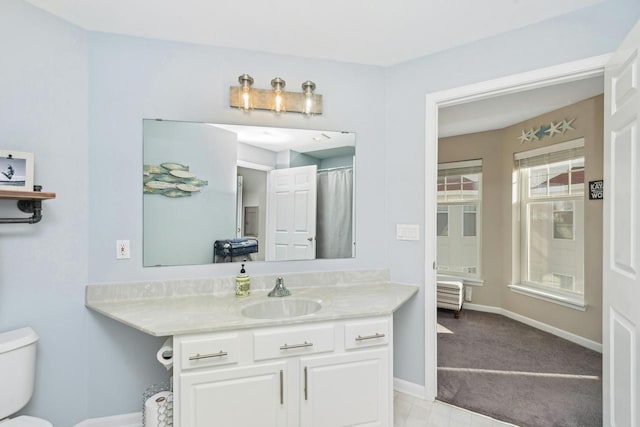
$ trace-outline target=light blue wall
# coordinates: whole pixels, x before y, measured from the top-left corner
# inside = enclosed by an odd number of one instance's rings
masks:
[[[0,8],[0,148],[32,152],[35,156],[35,183],[45,186],[43,190],[57,192],[57,199],[43,202],[43,220],[40,224],[0,225],[0,332],[30,325],[39,336],[35,394],[25,411],[31,414],[48,418],[57,426],[67,426],[86,417],[88,397],[87,360],[87,314],[83,302],[84,288],[88,280],[88,128],[87,33],[19,0],[1,0]],[[25,217],[13,201],[0,201],[0,216]],[[0,390],[8,386],[0,378]]]
[[[272,169],[276,167],[277,163],[277,155],[272,151],[250,145],[242,142],[238,142],[238,159],[247,162],[270,167]]]
[[[425,93],[612,51],[640,14],[638,0],[613,0],[572,14],[387,69],[334,62],[84,32],[16,0],[0,1],[0,47],[4,60],[0,69],[0,147],[36,152],[36,181],[59,194],[57,200],[45,202],[44,221],[36,226],[0,226],[0,331],[31,324],[41,336],[36,395],[25,411],[50,419],[57,426],[70,426],[82,419],[140,410],[142,389],[167,375],[153,357],[162,342],[83,308],[84,284],[89,283],[236,274],[235,264],[142,269],[142,202],[140,168],[142,161],[142,117],[319,129],[356,131],[358,143],[357,217],[358,257],[354,259],[252,264],[252,274],[322,270],[390,267],[395,281],[424,284],[423,242],[396,242],[395,223],[419,223],[424,228],[424,160],[424,97]],[[292,114],[277,116],[259,110],[246,115],[227,107],[228,87],[245,71],[255,77],[255,86],[266,88],[273,76],[283,76],[292,87],[309,78],[316,82],[325,102],[325,114],[310,119]],[[395,376],[422,385],[424,377],[424,296],[422,292],[395,315]],[[132,260],[115,261],[115,240],[131,239]],[[19,214],[10,202],[0,202],[1,214]]]
[[[236,134],[207,124],[169,121],[144,120],[144,151],[143,156],[145,165],[160,165],[166,162],[175,162],[189,166],[189,171],[209,184],[187,197],[170,198],[159,194],[143,194],[144,227],[143,232],[144,266],[155,266],[204,264],[213,262],[213,245],[215,241],[236,237],[237,143]]]
[[[385,184],[385,175],[378,165],[384,164],[384,103],[371,87],[384,87],[384,72],[381,68],[251,52],[96,33],[89,35],[90,115],[90,145],[89,150],[90,182],[95,191],[90,196],[90,243],[89,282],[130,281],[144,279],[178,278],[236,274],[236,265],[208,265],[187,267],[145,268],[141,266],[142,195],[136,182],[140,184],[142,118],[150,118],[302,128],[355,131],[359,142],[358,161],[362,163],[361,180],[372,184],[358,191],[358,205],[362,210],[358,225],[360,259],[346,260],[276,263],[264,263],[252,265],[253,274],[277,272],[376,267],[385,264],[384,239],[379,231],[385,222],[385,211],[377,208],[385,202],[379,191]],[[297,114],[275,115],[270,112],[256,110],[246,114],[228,107],[228,90],[243,72],[251,73],[257,87],[267,87],[274,76],[282,76],[292,87],[308,78],[316,82],[319,93],[325,93],[325,115],[308,118]],[[116,239],[131,239],[132,259],[128,261],[117,261],[112,253]],[[110,175],[109,182],[100,178],[110,173],[112,164],[119,164],[119,173]],[[120,215],[121,206],[127,206],[127,215]],[[352,103],[359,99],[362,109]]]
[[[313,165],[318,166],[320,162],[319,160],[306,154],[297,152],[294,150],[290,150],[290,162],[289,166],[292,168],[294,167],[309,166]]]
[[[369,184],[358,189],[358,259],[304,261],[277,263],[251,263],[249,271],[253,274],[386,267],[385,237],[380,232],[386,220],[384,193],[379,190],[385,186],[384,161],[384,100],[376,88],[384,87],[384,72],[382,68],[251,52],[96,33],[89,34],[90,117],[89,178],[91,189],[89,196],[89,283],[236,275],[238,264],[225,264],[176,267],[142,268],[142,199],[140,170],[142,163],[142,118],[149,118],[301,128],[355,131],[357,135],[359,177]],[[89,372],[89,412],[92,417],[139,410],[140,394],[148,384],[162,378],[163,372],[153,371],[155,350],[162,344],[160,339],[148,338],[101,316],[91,314]],[[317,85],[317,92],[324,94],[324,115],[308,118],[297,114],[275,115],[267,111],[252,111],[249,115],[228,107],[228,91],[241,73],[250,73],[255,80],[254,87],[267,88],[272,77],[281,76],[292,88],[311,78]],[[114,249],[116,239],[131,239],[132,260],[115,260]],[[116,366],[118,371],[98,369],[101,365]],[[123,346],[123,341],[137,341],[135,345]]]
[[[353,166],[353,162],[354,156],[348,155],[350,156],[341,156],[324,159],[320,162],[319,168],[322,169],[332,168],[339,167],[346,167]]]
[[[640,3],[636,0],[610,0],[582,10],[514,31],[395,66],[386,70],[386,140],[387,202],[388,222],[384,229],[389,252],[388,261],[393,281],[424,284],[424,242],[395,241],[395,223],[420,224],[423,238],[425,234],[424,213],[425,169],[436,166],[436,159],[425,165],[425,95],[434,92],[610,52],[616,48],[640,15]],[[424,384],[424,292],[422,291],[396,313],[394,327],[395,338],[394,374],[398,377],[417,384]],[[431,224],[430,234],[433,238],[435,224]],[[428,266],[434,260],[426,260]]]

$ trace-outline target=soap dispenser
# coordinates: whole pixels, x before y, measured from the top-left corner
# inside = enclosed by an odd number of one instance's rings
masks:
[[[249,275],[245,271],[244,265],[242,263],[240,273],[236,277],[235,292],[237,297],[244,297],[250,295],[250,279]]]

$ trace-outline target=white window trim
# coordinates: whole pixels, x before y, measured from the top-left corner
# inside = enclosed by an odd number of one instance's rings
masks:
[[[438,165],[438,170],[459,169],[463,168],[480,167],[482,166],[482,159],[473,159],[475,160],[459,161],[440,163]]]
[[[523,189],[519,168],[514,168],[512,176],[512,249],[512,284],[508,285],[511,291],[524,295],[581,311],[586,311],[585,295],[570,295],[560,290],[539,287],[521,282],[522,253],[521,244],[521,202],[520,195]],[[584,137],[578,139],[522,152],[514,153],[514,160],[518,160],[574,148],[584,147]],[[567,198],[579,199],[585,196],[568,196]]]
[[[514,292],[539,299],[581,311],[586,311],[586,305],[583,297],[576,296],[562,295],[558,292],[552,292],[539,288],[522,284],[512,284],[507,286]]]
[[[463,276],[453,274],[449,274],[443,271],[437,273],[437,281],[461,281],[464,285],[475,286],[483,286],[485,282],[483,278]]]

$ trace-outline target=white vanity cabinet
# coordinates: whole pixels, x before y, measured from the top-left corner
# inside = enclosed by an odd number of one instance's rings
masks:
[[[393,427],[392,360],[392,316],[377,317],[239,330],[227,333],[211,333],[174,336],[174,426],[179,427],[286,427],[342,427],[346,426]]]
[[[173,423],[177,425],[197,427],[236,426],[287,427],[285,400],[280,401],[280,393],[284,391],[283,379],[286,368],[286,362],[277,362],[250,366],[221,369],[209,369],[202,371],[183,373],[179,377],[181,394],[179,400],[179,413],[180,423]]]
[[[329,356],[301,358],[301,367],[303,371],[303,399],[300,405],[300,427],[351,426],[392,426],[389,422],[390,411],[388,399],[391,393],[391,384],[388,377],[389,367],[389,357],[386,349],[355,352]]]

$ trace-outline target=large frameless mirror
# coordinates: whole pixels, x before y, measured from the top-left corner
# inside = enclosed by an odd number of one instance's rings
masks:
[[[144,120],[143,189],[143,266],[185,265],[245,261],[273,261],[348,258],[355,257],[354,196],[355,134],[351,132],[294,129],[158,120]]]

